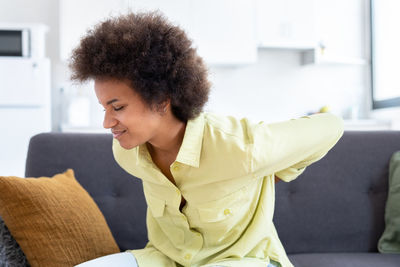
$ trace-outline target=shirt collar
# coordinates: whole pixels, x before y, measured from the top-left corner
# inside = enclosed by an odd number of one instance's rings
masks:
[[[177,156],[175,161],[185,164],[198,168],[199,166],[203,138],[205,121],[204,123],[204,114],[202,111],[197,117],[187,121],[186,127],[183,140]],[[145,143],[138,146],[136,155],[137,157],[137,164],[144,163],[147,165],[152,165],[152,161],[150,153],[148,151]]]
[[[136,164],[139,165],[143,165],[149,167],[153,167],[151,156],[147,149],[145,142],[144,144],[139,145],[136,150]]]
[[[197,117],[191,120],[188,120],[185,131],[184,137],[176,159],[176,161],[198,168],[199,166],[201,152],[203,140],[204,130],[204,113],[200,113]]]

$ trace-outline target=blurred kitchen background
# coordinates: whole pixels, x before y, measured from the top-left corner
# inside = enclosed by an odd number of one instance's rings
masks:
[[[29,138],[35,134],[48,131],[61,132],[111,132],[102,128],[103,111],[94,94],[93,83],[75,84],[70,82],[68,64],[70,53],[86,30],[104,18],[130,11],[142,11],[160,9],[173,22],[183,27],[208,65],[212,84],[210,99],[205,110],[222,114],[248,118],[255,121],[276,122],[319,112],[330,112],[340,116],[345,120],[345,130],[400,130],[400,85],[399,81],[400,37],[396,33],[400,24],[400,0],[177,0],[0,0],[0,116],[1,120],[0,145],[0,175],[24,176],[25,160]]]

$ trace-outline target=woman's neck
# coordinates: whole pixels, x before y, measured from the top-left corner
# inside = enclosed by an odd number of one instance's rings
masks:
[[[171,161],[175,160],[178,153],[183,140],[186,128],[186,123],[181,121],[177,119],[169,111],[165,115],[165,119],[161,125],[157,134],[153,139],[149,140],[146,144],[149,151],[152,157],[174,159]]]

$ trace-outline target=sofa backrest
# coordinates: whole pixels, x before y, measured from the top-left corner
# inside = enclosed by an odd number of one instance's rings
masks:
[[[69,168],[74,170],[76,178],[93,198],[103,213],[117,243],[122,251],[129,249],[143,248],[148,241],[145,221],[146,215],[146,204],[143,192],[141,180],[134,178],[118,166],[113,157],[112,150],[112,134],[60,133],[42,133],[31,138],[28,150],[25,173],[25,177],[52,176]]]
[[[283,245],[288,253],[325,252],[377,252],[377,242],[384,229],[384,212],[387,195],[389,161],[392,154],[400,148],[400,131],[346,131],[334,148],[322,159],[307,167],[303,174],[290,183],[280,182],[276,184],[276,206],[274,222]],[[112,142],[112,134],[42,133],[31,138],[27,157],[25,177],[52,176],[69,168],[74,169],[76,178],[94,199],[102,211],[121,250],[143,248],[147,241],[146,220],[146,205],[141,182],[124,171],[114,161],[111,148]]]
[[[295,180],[289,183],[279,182],[276,186],[276,205],[274,220],[278,233],[287,253],[326,252],[377,252],[377,243],[385,227],[384,214],[388,188],[388,175],[390,158],[394,152],[400,150],[400,131],[345,131],[343,136],[325,157],[311,165]]]

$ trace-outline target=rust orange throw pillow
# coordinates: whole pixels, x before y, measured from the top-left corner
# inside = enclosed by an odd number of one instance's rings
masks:
[[[63,173],[50,177],[28,178],[9,177],[0,176],[0,215],[25,254],[32,267],[39,266],[43,267],[50,266],[72,266],[105,255],[120,252],[103,215],[94,201],[84,188],[75,179],[73,170],[69,169]]]

